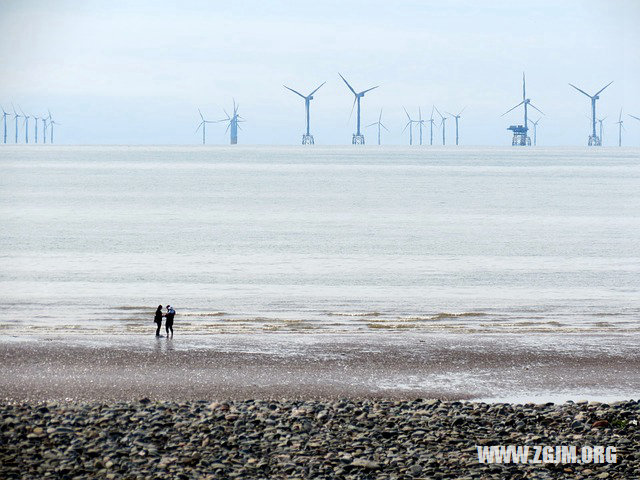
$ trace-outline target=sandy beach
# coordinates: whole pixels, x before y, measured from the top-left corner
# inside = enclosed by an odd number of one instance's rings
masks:
[[[259,337],[255,335],[237,335],[177,336],[172,339],[143,336],[116,337],[79,335],[7,338],[0,344],[0,390],[5,401],[71,400],[76,401],[130,401],[145,397],[155,400],[196,400],[265,398],[312,399],[362,398],[469,400],[531,402],[595,400],[610,401],[634,398],[640,390],[640,361],[637,338],[618,335],[531,336],[515,335],[323,335],[267,334]]]

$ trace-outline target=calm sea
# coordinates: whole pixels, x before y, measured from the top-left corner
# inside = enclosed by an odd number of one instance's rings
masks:
[[[10,335],[47,332],[124,334],[150,331],[155,306],[169,303],[177,307],[176,328],[193,333],[292,331],[296,332],[383,331],[512,332],[640,331],[640,148],[561,148],[309,147],[7,147],[0,148],[0,274],[1,330]]]

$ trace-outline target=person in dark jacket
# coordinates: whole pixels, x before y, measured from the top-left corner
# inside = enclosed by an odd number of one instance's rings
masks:
[[[160,336],[160,332],[162,321],[163,316],[162,309],[162,305],[159,305],[155,313],[154,321],[157,325],[156,336]]]
[[[167,335],[168,338],[170,332],[172,338],[173,336],[173,325],[174,317],[176,313],[174,309],[169,305],[166,306],[167,312],[165,316],[166,318],[166,322],[165,326]]]

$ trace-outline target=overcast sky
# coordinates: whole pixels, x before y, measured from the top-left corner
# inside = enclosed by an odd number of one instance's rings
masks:
[[[441,1],[338,0],[294,1],[98,1],[2,0],[0,18],[0,105],[9,111],[12,102],[30,114],[43,114],[49,108],[60,125],[55,133],[59,144],[197,144],[201,137],[195,133],[199,108],[213,121],[224,117],[222,107],[230,111],[233,97],[239,102],[241,115],[246,119],[238,141],[247,144],[298,144],[304,128],[304,101],[282,87],[283,83],[305,93],[326,81],[312,102],[311,128],[318,144],[350,144],[356,117],[349,118],[353,96],[339,78],[339,71],[359,90],[381,85],[363,98],[363,124],[372,123],[384,107],[383,121],[391,132],[382,132],[385,143],[406,144],[404,106],[417,117],[418,105],[428,119],[433,103],[442,111],[456,112],[466,106],[459,125],[462,145],[510,145],[511,137],[506,127],[521,120],[521,108],[501,118],[501,114],[521,101],[521,75],[526,72],[528,98],[546,114],[539,123],[538,140],[539,145],[585,145],[589,129],[590,100],[567,86],[569,81],[591,93],[614,80],[598,102],[598,116],[606,116],[604,144],[618,143],[616,122],[621,106],[624,110],[623,145],[640,145],[640,122],[626,116],[626,111],[640,117],[640,1],[636,0]],[[209,125],[207,139],[210,144],[228,143],[223,125]],[[455,139],[454,121],[447,121],[447,141]],[[375,143],[374,128],[367,129],[367,143]]]

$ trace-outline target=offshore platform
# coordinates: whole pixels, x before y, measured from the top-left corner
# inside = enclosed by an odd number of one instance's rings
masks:
[[[528,105],[544,115],[545,114],[531,103],[530,99],[526,98],[526,87],[525,74],[523,71],[522,89],[523,87],[523,101],[510,109],[501,116],[503,116],[522,105],[524,106],[524,122],[520,125],[510,125],[507,129],[513,131],[512,144],[514,146],[531,146],[531,140],[528,134]]]

